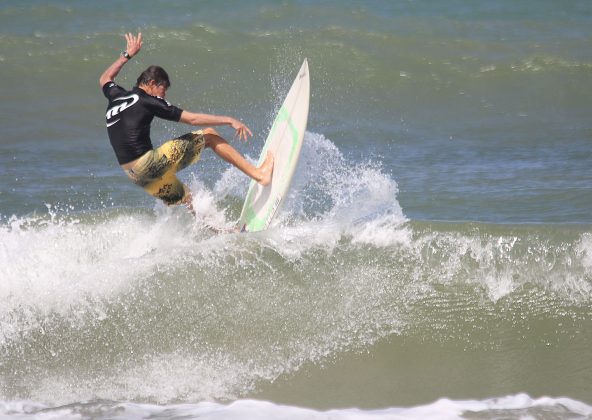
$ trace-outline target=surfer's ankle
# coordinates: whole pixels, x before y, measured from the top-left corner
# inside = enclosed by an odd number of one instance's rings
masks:
[[[256,180],[260,185],[265,186],[269,185],[271,183],[273,172],[274,162],[274,158],[271,152],[267,152],[266,158],[262,164],[258,169],[259,171],[259,175]]]

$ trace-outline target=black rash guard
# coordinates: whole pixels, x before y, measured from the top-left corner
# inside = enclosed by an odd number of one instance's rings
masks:
[[[110,141],[120,165],[126,164],[140,157],[148,151],[153,149],[150,137],[150,126],[154,116],[164,119],[178,122],[183,111],[161,98],[147,94],[144,90],[134,86],[133,91],[128,91],[111,81],[103,85],[103,93],[109,101],[106,114],[106,124]]]

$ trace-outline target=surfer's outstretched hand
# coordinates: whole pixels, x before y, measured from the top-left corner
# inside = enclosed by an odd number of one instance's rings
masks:
[[[243,123],[242,122],[235,119],[232,119],[231,125],[235,130],[235,138],[239,138],[241,140],[246,141],[249,137],[253,135],[250,129]]]
[[[135,37],[132,33],[128,33],[124,35],[127,42],[127,45],[126,50],[129,55],[133,57],[134,56],[139,52],[142,46],[142,34],[140,33],[136,36]]]

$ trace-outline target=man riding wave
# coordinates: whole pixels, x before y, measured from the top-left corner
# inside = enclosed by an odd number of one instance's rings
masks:
[[[165,100],[166,93],[171,84],[167,72],[160,66],[150,66],[138,77],[136,85],[130,92],[116,84],[114,80],[126,63],[142,49],[142,34],[134,35],[130,33],[125,35],[128,47],[115,62],[104,71],[99,80],[103,93],[109,102],[106,114],[106,124],[110,141],[120,165],[132,182],[153,196],[160,199],[168,205],[184,204],[192,211],[191,194],[187,186],[180,182],[175,173],[199,160],[203,148],[210,148],[219,156],[262,185],[267,185],[271,182],[274,160],[269,152],[261,166],[256,167],[249,162],[211,127],[191,132],[166,142],[154,150],[150,136],[150,124],[155,117],[196,126],[212,126],[231,125],[236,131],[236,137],[245,141],[253,134],[250,129],[240,121],[232,117],[191,112],[178,108]]]

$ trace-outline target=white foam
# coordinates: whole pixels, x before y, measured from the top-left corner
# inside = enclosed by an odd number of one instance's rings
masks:
[[[420,234],[416,232],[410,246],[413,252],[422,262],[425,268],[422,273],[444,284],[463,282],[484,286],[490,300],[494,302],[513,293],[525,284],[532,284],[556,293],[564,299],[575,302],[588,300],[592,294],[592,286],[589,281],[591,275],[588,256],[590,242],[586,233],[581,239],[573,243],[554,243],[552,235],[548,238],[542,237],[536,232],[524,232],[519,236],[508,234],[493,234],[475,225],[474,229],[462,232],[450,231],[427,231]]]
[[[115,400],[124,400],[138,396],[143,400],[148,400],[163,404],[181,399],[190,401],[199,400],[224,400],[236,398],[234,392],[243,391],[237,384],[252,383],[257,374],[249,369],[249,366],[232,359],[228,354],[214,353],[210,354],[202,353],[198,360],[189,354],[171,353],[145,357],[141,364],[129,366],[123,365],[115,367],[116,375],[99,375],[89,379],[50,376],[39,382],[31,394],[41,396],[44,400],[65,403],[93,400],[98,394],[102,399]]]
[[[217,199],[213,192],[208,190],[202,182],[194,178],[190,186],[193,195],[192,206],[197,215],[197,223],[200,223],[206,226],[211,226],[221,230],[230,230],[235,226],[235,222],[228,220],[224,209],[217,208]]]
[[[127,292],[160,263],[165,263],[169,260],[168,250],[185,247],[192,239],[190,230],[175,216],[156,218],[145,215],[124,215],[95,223],[81,223],[78,219],[53,217],[49,219],[42,217],[12,218],[10,224],[0,226],[0,301],[0,322],[3,327],[0,334],[0,346],[17,334],[26,334],[27,330],[40,329],[42,321],[50,314],[56,314],[68,319],[73,327],[91,319],[98,321],[104,318],[104,303],[114,296]]]
[[[577,246],[577,253],[581,256],[582,262],[588,274],[592,274],[592,233],[586,233],[582,235],[582,236]]]
[[[277,221],[272,224],[272,228],[280,226],[292,245],[296,243],[300,234],[301,243],[331,248],[343,234],[350,235],[354,243],[362,243],[382,247],[409,242],[409,232],[404,225],[407,221],[397,200],[398,187],[395,181],[377,167],[369,164],[350,165],[335,145],[323,135],[307,132],[304,140],[301,158],[290,190]],[[281,235],[272,233],[275,240]]]
[[[534,399],[525,394],[520,394],[483,400],[452,400],[444,398],[429,404],[407,408],[394,407],[381,409],[365,410],[354,408],[333,409],[326,411],[276,404],[268,401],[248,400],[238,400],[226,405],[210,402],[202,402],[194,404],[157,405],[122,402],[90,402],[60,407],[49,407],[38,403],[22,401],[0,402],[0,416],[25,419],[29,418],[42,419],[62,418],[67,419],[78,419],[82,415],[86,417],[115,419],[168,418],[196,418],[214,420],[220,419],[229,420],[236,419],[279,420],[283,419],[298,420],[379,420],[383,419],[396,420],[412,419],[419,420],[429,419],[456,420],[464,419],[467,414],[481,418],[517,418],[524,419],[547,418],[589,418],[592,414],[592,406],[573,399],[544,397]]]

